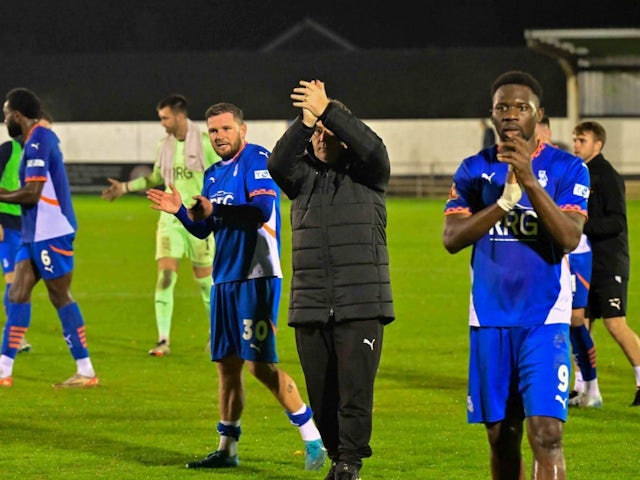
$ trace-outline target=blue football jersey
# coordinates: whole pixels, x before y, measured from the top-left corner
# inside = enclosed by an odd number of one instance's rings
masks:
[[[570,323],[572,295],[568,262],[563,261],[564,253],[561,247],[555,243],[540,221],[524,191],[522,198],[490,231],[474,243],[471,256],[471,293],[469,323],[473,326],[492,326],[501,327],[535,325],[550,323]],[[502,193],[509,165],[496,159],[496,145],[463,160],[453,177],[454,181],[444,214],[461,213],[473,214],[496,202]],[[590,184],[588,169],[581,159],[548,144],[541,144],[532,157],[532,169],[542,187],[562,210],[580,212],[586,216]]]
[[[218,162],[205,170],[202,194],[213,203],[237,206],[249,204],[259,199],[263,202],[266,198],[271,206],[269,215],[266,222],[252,225],[214,217],[213,222],[213,230],[215,238],[215,251],[213,269],[213,280],[215,284],[226,282],[267,277],[282,277],[280,261],[280,196],[279,189],[267,170],[267,162],[270,152],[263,147],[253,144],[246,144],[243,148],[233,159]]]
[[[51,129],[41,126],[35,126],[31,132],[25,143],[19,170],[20,181],[22,186],[31,181],[40,181],[45,182],[40,198],[34,206],[22,206],[22,242],[29,243],[50,239],[74,233],[77,228],[76,219],[72,203],[69,184],[57,135]]]

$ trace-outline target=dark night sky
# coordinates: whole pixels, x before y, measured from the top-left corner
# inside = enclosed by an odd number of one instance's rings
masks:
[[[365,49],[392,48],[525,46],[523,30],[541,28],[571,28],[640,27],[640,2],[633,0],[603,2],[597,7],[589,7],[585,1],[542,0],[536,2],[510,1],[430,0],[419,2],[402,0],[370,1],[327,0],[311,1],[182,0],[178,2],[163,0],[26,0],[22,2],[4,2],[0,11],[0,47],[4,52],[47,53],[98,53],[105,52],[259,50],[306,18],[311,19],[357,47]],[[424,12],[416,11],[415,2]]]

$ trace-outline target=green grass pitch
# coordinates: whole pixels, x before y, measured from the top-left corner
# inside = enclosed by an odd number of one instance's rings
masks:
[[[34,349],[16,358],[13,387],[0,390],[0,479],[154,479],[198,479],[203,478],[297,480],[323,479],[326,472],[304,472],[300,436],[273,397],[247,373],[246,377],[246,407],[243,417],[239,468],[217,472],[186,470],[185,462],[203,456],[217,447],[216,370],[204,350],[208,332],[207,319],[187,261],[182,262],[176,292],[171,355],[165,358],[149,357],[147,352],[157,339],[152,300],[155,281],[154,238],[157,215],[143,196],[129,196],[110,204],[93,195],[74,197],[79,223],[72,293],[85,317],[90,353],[102,383],[99,388],[76,391],[53,390],[50,385],[74,374],[75,367],[60,333],[60,323],[41,283],[33,292],[33,320],[28,335]],[[488,450],[483,426],[466,424],[467,317],[469,278],[469,249],[452,256],[441,245],[443,200],[390,199],[388,235],[397,320],[386,328],[383,354],[376,385],[372,447],[375,454],[362,467],[362,479],[481,480],[489,478]],[[565,430],[565,452],[569,479],[635,479],[640,468],[640,408],[628,408],[634,394],[634,375],[626,359],[600,323],[594,326],[603,409],[571,410]],[[290,258],[289,203],[283,199],[282,251],[285,276],[278,341],[281,367],[293,376],[307,398],[295,348],[293,330],[286,325]],[[632,269],[628,323],[640,332],[638,291],[640,230],[640,201],[629,202]],[[531,457],[525,439],[523,449],[529,470]]]

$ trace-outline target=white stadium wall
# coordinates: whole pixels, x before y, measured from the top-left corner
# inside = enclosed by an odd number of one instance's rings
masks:
[[[426,120],[373,120],[367,122],[384,140],[390,155],[393,175],[451,175],[460,161],[480,149],[482,132],[479,119]],[[69,164],[136,164],[153,162],[157,142],[165,134],[159,122],[55,122],[54,129],[60,138],[65,160]],[[640,119],[618,118],[599,119],[608,132],[604,154],[625,175],[640,175]],[[248,131],[246,140],[272,149],[275,143],[287,126],[287,121],[247,121]],[[555,141],[571,145],[571,124],[564,118],[551,118],[551,124]],[[2,129],[0,137],[3,141],[7,139],[6,129]],[[206,128],[203,121],[201,127]]]

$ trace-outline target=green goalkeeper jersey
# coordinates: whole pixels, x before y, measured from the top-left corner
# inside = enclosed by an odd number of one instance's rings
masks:
[[[203,184],[204,172],[189,170],[186,166],[184,154],[185,141],[176,140],[173,158],[173,183],[180,194],[185,205],[188,209],[193,203],[192,197],[201,194]],[[145,190],[149,188],[165,185],[165,190],[169,190],[162,175],[161,169],[159,164],[160,150],[162,147],[163,139],[158,144],[157,154],[152,173],[145,177],[140,177],[128,182],[128,189],[131,191]],[[213,149],[207,133],[202,133],[202,142],[204,154],[204,170],[220,159]],[[169,214],[165,212],[160,212],[160,223],[164,224],[181,223],[173,214]]]

